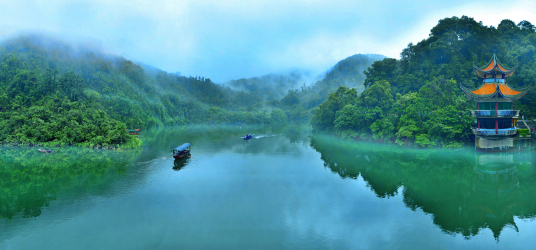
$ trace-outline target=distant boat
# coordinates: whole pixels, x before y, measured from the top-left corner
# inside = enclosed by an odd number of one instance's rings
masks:
[[[253,135],[249,134],[244,137],[242,137],[244,140],[248,140],[252,138],[252,136]]]
[[[190,145],[189,143],[185,143],[180,146],[172,150],[173,156],[176,159],[182,159],[190,155]]]

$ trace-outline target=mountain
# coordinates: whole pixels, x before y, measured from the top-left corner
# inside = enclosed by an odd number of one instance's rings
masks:
[[[139,144],[125,133],[126,128],[147,128],[156,126],[208,122],[207,111],[212,105],[231,111],[226,119],[266,123],[271,121],[259,118],[267,116],[259,113],[245,117],[237,117],[231,116],[233,109],[262,106],[262,101],[241,91],[235,91],[212,82],[209,78],[180,76],[176,73],[171,74],[146,65],[141,66],[125,58],[105,53],[97,46],[88,46],[84,43],[72,44],[51,36],[40,34],[24,34],[2,39],[0,43],[0,122],[0,142],[17,143],[46,143],[52,145],[72,144],[97,145],[112,145],[129,143]]]
[[[518,65],[513,75],[507,78],[508,84],[515,88],[524,88],[536,83],[536,50],[534,45],[536,41],[536,28],[529,21],[523,21],[517,24],[507,19],[501,21],[497,27],[484,25],[467,16],[441,19],[431,30],[429,37],[415,44],[410,43],[401,53],[401,60],[386,58],[375,62],[365,71],[364,90],[360,95],[355,90],[344,87],[330,92],[328,100],[321,104],[311,120],[314,129],[320,131],[330,131],[345,137],[358,137],[364,139],[392,140],[402,144],[413,141],[423,147],[437,146],[450,147],[459,147],[472,141],[471,127],[475,125],[475,119],[471,117],[470,110],[476,109],[474,102],[468,100],[463,94],[459,87],[476,88],[482,84],[482,80],[473,73],[473,64],[479,67],[486,66],[495,53],[502,65],[513,68]],[[521,110],[521,114],[526,117],[536,117],[536,88],[533,87],[523,98],[513,103],[513,110]]]
[[[340,62],[331,69],[322,80],[311,84],[313,77],[302,71],[295,71],[285,74],[274,74],[248,79],[241,79],[224,84],[217,84],[202,76],[188,77],[175,73],[169,73],[153,67],[104,52],[98,42],[90,41],[69,42],[49,35],[33,33],[3,38],[0,42],[0,129],[0,143],[39,143],[49,145],[77,144],[91,146],[127,144],[131,146],[139,146],[139,142],[126,133],[126,129],[147,128],[158,126],[213,122],[220,123],[249,123],[272,124],[295,120],[307,121],[312,114],[312,110],[326,98],[326,91],[342,86],[361,86],[364,72],[379,55],[355,55]]]
[[[233,80],[223,83],[235,90],[244,91],[255,95],[262,96],[263,100],[268,101],[278,100],[282,98],[286,95],[288,90],[298,89],[305,85],[309,85],[314,78],[309,72],[303,71],[295,70],[288,73],[279,74],[273,73],[257,77],[248,78],[244,78],[236,80]]]
[[[302,71],[295,71],[284,74],[270,74],[251,78],[234,80],[224,83],[235,90],[245,91],[249,94],[257,96],[272,106],[288,110],[296,108],[296,104],[304,109],[308,110],[316,107],[327,98],[329,94],[341,86],[363,89],[363,83],[365,79],[364,71],[368,69],[374,62],[386,58],[382,55],[372,54],[356,54],[340,61],[321,76],[312,77],[310,73]]]

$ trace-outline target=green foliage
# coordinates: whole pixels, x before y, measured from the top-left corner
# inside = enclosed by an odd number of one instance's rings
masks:
[[[286,114],[281,110],[272,110],[271,114],[271,118],[273,122],[273,123],[278,124],[287,123],[288,120]]]
[[[357,131],[359,120],[359,113],[360,113],[354,105],[348,104],[336,113],[336,118],[334,122],[336,133],[342,136],[343,138],[348,137],[353,137],[357,136]]]
[[[371,123],[370,128],[373,134],[372,138],[375,139],[387,140],[391,139],[395,137],[395,119],[392,118],[394,117],[385,117],[382,119],[376,120],[372,125]]]
[[[459,89],[459,85],[472,88],[480,85],[482,81],[473,72],[473,62],[477,65],[486,65],[495,50],[503,65],[512,67],[519,63],[516,73],[507,79],[510,85],[517,87],[523,87],[536,81],[536,55],[535,51],[536,35],[533,25],[526,21],[521,22],[517,25],[509,20],[503,20],[497,28],[487,27],[471,18],[464,16],[443,19],[432,29],[428,38],[416,44],[411,43],[402,51],[400,60],[387,58],[373,63],[364,73],[366,77],[363,84],[366,88],[352,107],[347,107],[346,103],[340,105],[336,98],[338,91],[332,94],[315,112],[311,120],[313,131],[335,132],[344,137],[357,134],[362,138],[385,139],[396,138],[397,144],[405,144],[413,141],[420,146],[427,147],[437,145],[448,148],[456,148],[471,141],[472,134],[470,129],[475,123],[475,119],[470,116],[470,111],[475,105],[467,100]],[[536,116],[536,88],[534,88],[516,104],[514,109],[521,109],[526,117]]]
[[[262,98],[257,95],[231,89],[214,83],[210,79],[202,77],[187,77],[167,73],[149,66],[139,65],[123,58],[105,54],[79,45],[76,49],[58,40],[40,35],[25,35],[3,41],[0,45],[0,123],[0,142],[17,143],[35,143],[55,145],[74,144],[97,146],[122,144],[126,147],[134,147],[140,143],[132,138],[124,131],[128,129],[181,125],[192,123],[204,123],[213,120],[220,123],[286,123],[289,115],[293,120],[302,121],[307,120],[312,113],[300,106],[296,90],[282,102],[286,107],[282,116],[276,112],[276,122],[270,119],[263,108]]]
[[[324,101],[329,98],[329,93],[336,91],[340,86],[357,90],[356,93],[364,90],[363,83],[365,76],[363,72],[368,67],[375,61],[383,59],[385,56],[369,54],[365,55],[357,54],[340,61],[325,75],[323,79],[312,84],[306,85],[305,83],[309,75],[305,72],[299,72],[295,71],[287,74],[272,74],[246,79],[235,80],[225,83],[233,88],[239,90],[233,99],[229,99],[232,103],[239,96],[242,98],[247,97],[251,99],[246,106],[240,106],[256,109],[266,108],[271,109],[280,109],[284,111],[288,117],[289,121],[302,122],[309,120],[313,114],[315,109]]]
[[[530,133],[529,129],[520,129],[516,130],[518,131],[518,136],[521,137],[527,136],[531,134]]]
[[[421,134],[417,136],[416,139],[415,143],[423,147],[434,146],[435,146],[435,143],[428,138],[430,138],[429,135],[425,134]]]
[[[340,87],[336,92],[329,95],[328,100],[321,104],[311,119],[311,123],[314,130],[321,131],[333,131],[334,127],[334,123],[333,123],[336,118],[336,112],[348,104],[355,104],[357,101],[357,93],[355,89],[351,89],[344,87]]]
[[[141,153],[141,148],[120,152],[109,150],[97,151],[89,148],[77,147],[54,148],[55,153],[48,154],[40,153],[33,147],[1,147],[0,162],[0,205],[0,219],[6,218],[11,219],[20,214],[23,218],[38,217],[41,213],[41,209],[48,206],[60,193],[64,194],[70,191],[74,193],[91,191],[98,184],[109,183],[109,178],[104,177],[125,171],[127,165]]]
[[[300,102],[297,92],[298,91],[289,90],[288,93],[281,101],[282,104],[288,106],[293,106],[299,104]]]

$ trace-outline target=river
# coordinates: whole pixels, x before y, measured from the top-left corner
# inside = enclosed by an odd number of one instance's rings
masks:
[[[479,154],[471,147],[455,150],[406,148],[394,145],[340,139],[328,136],[312,135],[308,127],[227,127],[196,126],[159,129],[142,133],[143,147],[135,150],[113,151],[73,147],[57,148],[53,154],[38,153],[35,147],[0,147],[0,249],[527,249],[536,243],[536,169],[533,149],[522,148],[516,152]],[[170,155],[172,149],[186,142],[191,143],[191,158],[175,161]],[[246,142],[240,137],[251,132],[254,138]]]

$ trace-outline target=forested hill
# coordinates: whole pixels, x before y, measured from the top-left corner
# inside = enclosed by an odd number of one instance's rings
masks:
[[[514,87],[524,87],[536,83],[536,34],[534,25],[526,20],[516,24],[510,20],[503,20],[497,27],[484,25],[466,16],[441,19],[431,30],[429,37],[416,44],[411,43],[402,51],[400,60],[389,58],[374,62],[365,72],[366,78],[364,82],[366,89],[359,96],[354,89],[342,88],[331,94],[326,102],[322,103],[312,119],[313,129],[317,131],[330,131],[345,137],[355,137],[385,140],[395,140],[400,143],[414,142],[422,146],[434,146],[457,147],[470,140],[472,136],[470,128],[475,123],[475,119],[471,118],[469,110],[474,109],[476,104],[467,100],[460,90],[459,85],[474,88],[482,83],[473,72],[473,62],[478,66],[485,66],[495,52],[503,65],[510,67],[519,66],[512,77],[507,78],[508,83]],[[514,109],[519,109],[524,117],[536,117],[536,85],[530,92],[514,104]]]
[[[384,59],[386,56],[375,54],[356,54],[338,62],[334,67],[329,70],[321,81],[317,81],[309,88],[300,95],[302,99],[306,100],[305,105],[306,108],[316,108],[319,104],[327,99],[329,95],[341,86],[349,88],[353,88],[360,92],[365,88],[363,84],[366,77],[364,73],[374,62]]]
[[[269,101],[280,100],[286,95],[289,90],[299,89],[314,82],[315,77],[311,76],[309,72],[295,70],[289,73],[285,73],[277,74],[273,73],[261,76],[249,78],[243,78],[226,82],[224,84],[230,87],[234,90],[241,90],[260,97],[265,101]]]
[[[325,76],[323,80],[326,84],[336,86],[354,87],[358,87],[363,84],[365,78],[364,71],[369,67],[376,61],[379,61],[387,57],[376,54],[356,54],[338,62]]]
[[[268,102],[281,99],[288,94],[288,90],[297,91],[303,91],[313,89],[316,94],[327,91],[332,92],[340,86],[364,88],[362,85],[365,79],[364,71],[371,66],[373,62],[384,59],[386,56],[373,54],[356,54],[340,61],[321,76],[313,76],[310,72],[296,70],[289,73],[279,74],[269,74],[258,77],[248,78],[244,78],[227,82],[225,84],[235,90],[242,90],[261,97]],[[327,98],[327,94],[323,97]]]
[[[87,43],[72,44],[47,35],[37,34],[26,34],[0,40],[0,138],[0,142],[19,143],[46,143],[52,145],[61,145],[66,143],[90,145],[140,144],[126,133],[125,129],[148,128],[156,126],[214,122],[230,124],[240,122],[263,124],[283,123],[290,120],[308,121],[317,106],[327,98],[326,94],[340,86],[359,86],[364,82],[363,71],[381,55],[355,55],[340,62],[320,81],[304,85],[306,78],[299,74],[273,75],[237,81],[227,86],[214,83],[208,78],[199,76],[189,77],[168,73],[147,65],[138,64],[121,57],[104,53],[100,47]],[[287,90],[298,86],[302,88]],[[281,88],[288,93],[281,93]]]
[[[299,116],[308,120],[310,111],[328,98],[329,93],[335,91],[338,87],[342,86],[364,90],[363,84],[365,79],[364,71],[376,61],[386,57],[382,55],[370,54],[356,54],[340,61],[325,73],[318,77],[314,77],[304,72],[295,71],[288,74],[270,74],[258,77],[230,81],[224,84],[236,90],[242,90],[265,101],[266,105],[283,109],[291,119]],[[296,114],[301,112],[301,116]]]
[[[138,143],[125,133],[126,128],[147,128],[152,126],[207,122],[211,118],[207,112],[211,106],[219,107],[212,111],[212,115],[218,115],[222,109],[230,110],[226,115],[229,120],[237,121],[268,122],[266,115],[259,112],[248,114],[231,111],[248,107],[257,107],[262,105],[262,100],[241,91],[233,91],[229,88],[224,88],[205,77],[187,77],[170,74],[154,68],[144,68],[124,58],[104,53],[98,47],[76,44],[70,44],[50,36],[37,34],[27,34],[4,39],[0,43],[0,132],[0,142],[21,143],[44,142],[55,145],[69,143],[77,144],[105,145],[120,144],[128,142]]]

